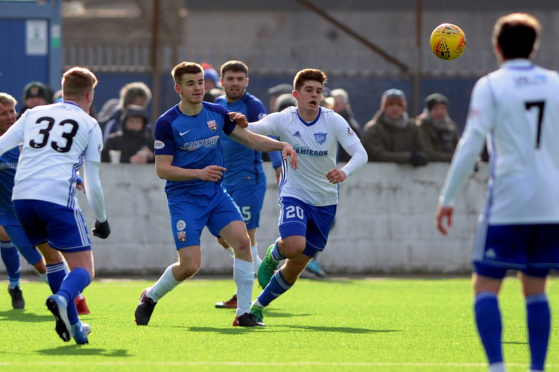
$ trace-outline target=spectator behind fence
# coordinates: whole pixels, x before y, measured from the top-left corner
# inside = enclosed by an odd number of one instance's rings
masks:
[[[437,162],[450,162],[458,142],[459,136],[456,124],[448,115],[448,100],[444,95],[437,93],[433,93],[425,98],[425,107],[422,113],[417,117],[416,122],[419,127],[423,145],[430,161]]]
[[[44,84],[40,82],[36,81],[32,81],[24,87],[23,96],[23,105],[18,113],[18,118],[28,109],[43,105],[49,104],[53,103],[53,92],[51,88]]]
[[[203,100],[209,102],[214,103],[218,97],[224,94],[223,90],[220,83],[220,77],[218,73],[212,65],[208,63],[203,62],[201,65],[204,70],[204,80],[205,92]]]
[[[114,107],[114,99],[106,102],[103,106],[98,116],[103,134],[103,141],[106,142],[109,135],[122,129],[122,123],[123,113],[126,108],[131,105],[141,106],[144,111],[153,97],[151,91],[145,83],[137,81],[129,83],[123,86],[120,91],[120,97],[118,106]],[[151,131],[151,127],[148,121],[146,127]]]
[[[331,91],[331,96],[334,102],[333,106],[333,110],[336,112],[346,120],[350,126],[351,129],[356,133],[359,138],[361,138],[361,127],[355,118],[353,112],[349,103],[349,96],[347,92],[343,89],[338,88]],[[341,146],[338,146],[338,161],[346,162],[349,161],[350,157]]]
[[[275,101],[275,106],[273,109],[274,112],[278,112],[283,111],[286,107],[296,106],[297,102],[296,100],[291,93],[284,93],[277,97]]]
[[[381,108],[365,126],[362,137],[362,142],[368,154],[369,161],[407,163],[417,166],[427,165],[428,160],[427,155],[424,149],[418,128],[413,119],[410,119],[406,111],[407,104],[404,92],[398,89],[389,89],[383,93],[381,101]]]
[[[270,87],[267,92],[269,96],[269,106],[270,112],[280,111],[277,102],[280,96],[287,94],[292,95],[293,88],[292,84],[284,83]],[[288,107],[288,105],[283,108]]]
[[[101,156],[102,162],[125,163],[130,163],[139,164],[143,163],[154,162],[153,145],[154,141],[150,131],[146,130],[147,120],[147,115],[141,106],[131,105],[124,112],[122,120],[123,125],[122,130],[109,135],[105,143]]]

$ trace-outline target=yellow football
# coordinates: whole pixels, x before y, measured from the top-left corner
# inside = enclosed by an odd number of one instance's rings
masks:
[[[443,23],[436,27],[432,32],[430,38],[430,43],[433,53],[438,57],[445,60],[452,60],[462,55],[466,47],[466,37],[461,28],[456,25],[449,23]]]

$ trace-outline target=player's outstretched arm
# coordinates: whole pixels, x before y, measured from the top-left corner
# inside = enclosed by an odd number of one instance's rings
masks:
[[[275,151],[281,151],[283,160],[284,159],[290,158],[290,164],[292,168],[297,169],[298,167],[298,161],[296,152],[291,145],[285,142],[278,141],[266,136],[254,133],[249,130],[244,129],[236,125],[232,133],[231,131],[230,137],[248,147],[256,151],[266,152]]]
[[[163,179],[175,181],[186,181],[195,179],[199,179],[205,181],[209,181],[216,182],[220,180],[226,168],[216,165],[209,165],[202,169],[186,169],[172,165],[173,157],[172,155],[155,155],[155,161],[156,171],[159,177]]]

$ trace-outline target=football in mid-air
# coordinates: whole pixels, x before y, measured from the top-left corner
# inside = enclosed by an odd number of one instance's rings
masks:
[[[438,57],[445,60],[452,60],[462,55],[466,47],[466,37],[461,28],[456,25],[449,23],[443,23],[436,27],[432,32],[430,38],[430,43],[433,53]]]

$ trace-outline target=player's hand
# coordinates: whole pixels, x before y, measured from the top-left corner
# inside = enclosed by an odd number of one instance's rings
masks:
[[[106,239],[110,234],[110,227],[107,219],[106,221],[102,222],[97,221],[95,222],[95,226],[92,230],[94,236],[96,236],[102,239]]]
[[[346,173],[339,169],[335,168],[328,172],[326,176],[330,183],[335,184],[337,184],[343,182],[347,178]]]
[[[198,178],[204,181],[218,182],[222,177],[223,173],[226,169],[225,167],[214,165],[209,165],[199,171],[199,175]]]
[[[437,229],[444,235],[448,234],[447,226],[449,229],[452,225],[452,221],[453,207],[438,206],[437,208],[435,221]],[[446,228],[444,222],[446,218]]]
[[[247,128],[248,126],[248,121],[245,115],[241,113],[237,112],[229,112],[228,114],[230,119],[236,122],[236,124],[240,126],[242,128]]]
[[[82,178],[78,176],[78,177],[76,181],[76,189],[83,192],[85,195],[85,190],[84,183]]]
[[[287,143],[283,142],[282,155],[282,159],[287,159],[287,157],[290,157],[290,164],[293,169],[298,169],[298,161],[297,154],[291,145]]]

